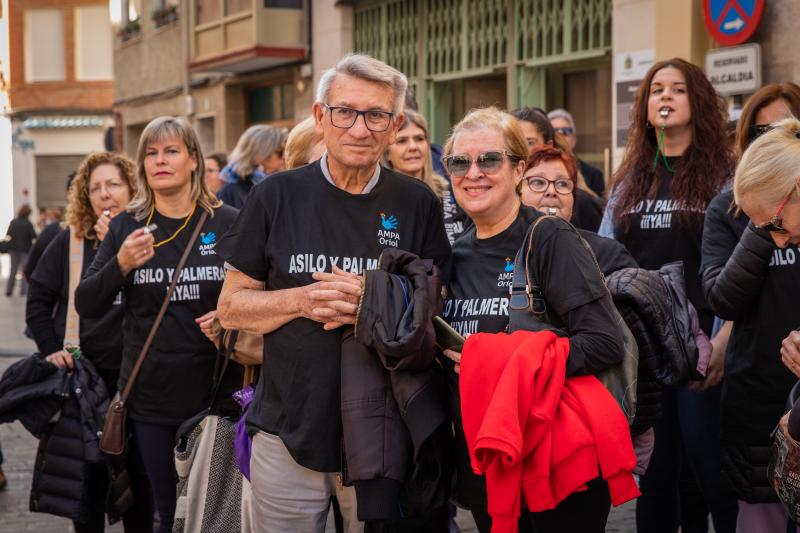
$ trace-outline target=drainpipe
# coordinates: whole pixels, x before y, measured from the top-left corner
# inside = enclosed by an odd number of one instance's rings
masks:
[[[190,88],[191,73],[190,72],[191,48],[191,19],[194,17],[190,10],[193,3],[192,0],[181,0],[181,34],[183,57],[182,81],[184,104],[184,114],[193,125],[194,103]]]

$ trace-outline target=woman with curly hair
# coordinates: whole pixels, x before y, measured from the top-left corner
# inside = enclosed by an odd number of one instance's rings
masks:
[[[100,152],[86,156],[69,188],[66,225],[46,249],[32,274],[26,309],[26,321],[41,354],[50,362],[59,367],[74,367],[73,355],[64,349],[69,310],[75,305],[69,293],[71,274],[70,248],[73,243],[83,247],[81,268],[77,280],[87,271],[108,231],[110,220],[125,210],[135,191],[134,164],[124,156],[107,152]],[[116,392],[123,348],[121,334],[124,310],[118,297],[99,318],[79,318],[78,323],[78,334],[81,356],[92,363],[111,396]],[[108,489],[108,475],[106,465],[99,463],[87,463],[90,506],[89,519],[84,522],[73,522],[76,533],[103,531],[104,527],[106,493]],[[152,515],[152,507],[147,498],[139,498],[135,506],[123,518],[126,531],[148,531],[146,518]],[[129,456],[128,468],[132,484],[144,476],[136,476],[144,469],[134,464],[134,453]]]
[[[714,316],[703,295],[699,274],[704,214],[709,203],[732,177],[734,157],[726,132],[727,118],[726,107],[701,69],[683,59],[675,58],[653,64],[639,87],[633,109],[625,158],[614,177],[614,184],[600,234],[614,237],[625,245],[642,269],[657,269],[672,261],[683,261],[688,297],[698,312],[702,329],[710,335]],[[720,387],[712,381],[716,372],[709,372],[707,381],[663,389],[663,416],[655,426],[655,445],[649,468],[641,480],[642,495],[637,506],[637,527],[640,532],[677,532],[681,517],[679,485],[683,448],[713,519],[717,533],[734,532],[737,509],[734,495],[722,485],[720,478]],[[720,361],[728,342],[724,335],[712,338],[713,351],[712,360]]]

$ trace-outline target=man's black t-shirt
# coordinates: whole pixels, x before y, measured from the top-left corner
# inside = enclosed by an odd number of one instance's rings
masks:
[[[133,419],[156,424],[178,425],[207,406],[210,396],[217,350],[195,323],[195,319],[216,308],[224,277],[224,263],[214,248],[236,218],[237,210],[224,205],[214,210],[214,217],[208,217],[179,278],[177,286],[128,401],[129,416]],[[145,264],[123,277],[115,255],[130,232],[145,225],[145,221],[137,221],[129,213],[123,213],[112,219],[109,230],[91,266],[76,292],[76,306],[81,316],[100,316],[122,288],[124,303],[124,348],[118,389],[123,388],[162,304],[176,267],[201,214],[199,206],[188,224],[174,239],[155,249],[155,256]],[[185,220],[167,218],[156,212],[151,221],[159,226],[153,234],[156,244],[169,238],[180,228]],[[236,380],[241,384],[241,366],[226,374],[226,389],[231,388]]]
[[[55,237],[43,254],[36,268],[32,273],[26,308],[26,322],[32,333],[38,349],[44,356],[63,349],[68,304],[70,228],[65,228]],[[122,324],[123,315],[121,294],[99,319],[80,318],[80,350],[97,368],[113,370],[119,370],[122,351],[122,338],[119,334]],[[91,239],[84,239],[83,261],[80,273],[86,273],[97,252],[98,241]]]
[[[676,261],[683,261],[688,298],[699,313],[701,329],[710,334],[713,323],[713,313],[706,302],[702,290],[699,271],[701,261],[702,223],[692,227],[681,220],[680,212],[688,209],[677,200],[673,199],[670,189],[673,173],[659,165],[660,186],[654,198],[644,199],[630,212],[626,214],[628,228],[614,227],[615,238],[625,245],[641,268],[652,270],[657,270],[665,264]],[[682,157],[667,157],[667,161],[674,171],[678,171],[682,162]]]
[[[231,265],[251,278],[265,282],[267,290],[294,288],[313,283],[312,272],[331,270],[332,264],[352,273],[375,268],[382,249],[395,247],[435,261],[446,275],[449,270],[450,248],[444,228],[440,201],[424,183],[383,168],[374,190],[365,194],[350,194],[327,181],[318,161],[311,165],[273,175],[253,188],[237,221],[219,245],[218,252]],[[247,421],[251,428],[280,436],[295,460],[304,467],[323,472],[339,471],[341,467],[340,349],[341,329],[325,331],[320,323],[299,317],[264,336],[264,362],[254,401],[249,408]]]

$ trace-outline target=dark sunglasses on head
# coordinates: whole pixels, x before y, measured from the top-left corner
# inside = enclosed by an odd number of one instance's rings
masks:
[[[555,131],[562,134],[562,135],[569,136],[573,134],[574,130],[572,127],[563,127],[561,128],[554,128]]]
[[[771,124],[752,124],[748,129],[750,140],[751,142],[760,136],[774,128]]]
[[[478,167],[482,172],[489,173],[498,172],[506,156],[513,160],[519,159],[503,151],[488,151],[479,154],[475,161]],[[468,173],[472,165],[473,161],[470,156],[457,154],[445,157],[444,161],[448,172],[451,176],[462,177]]]

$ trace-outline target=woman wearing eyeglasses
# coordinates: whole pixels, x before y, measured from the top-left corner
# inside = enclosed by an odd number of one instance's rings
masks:
[[[523,204],[534,208],[544,214],[557,216],[570,221],[575,203],[575,199],[578,163],[573,156],[557,148],[545,145],[536,147],[528,159],[527,167],[518,187]],[[606,275],[623,268],[636,268],[637,264],[625,247],[615,240],[602,237],[591,231],[580,229],[578,231],[591,247],[596,257],[601,270]]]
[[[284,147],[287,135],[285,130],[266,125],[256,125],[250,127],[242,134],[230,156],[229,162],[220,173],[220,179],[228,184],[217,191],[217,197],[226,204],[237,209],[241,209],[251,188],[262,181],[268,176],[285,168],[284,155]]]
[[[786,523],[786,515],[766,477],[766,471],[772,447],[771,433],[776,421],[782,414],[788,394],[800,371],[784,366],[780,354],[781,340],[798,325],[795,313],[791,312],[800,298],[800,261],[789,261],[798,251],[793,245],[781,251],[765,231],[757,231],[733,201],[733,191],[725,191],[712,200],[706,213],[702,252],[702,280],[706,296],[716,316],[734,322],[722,371],[721,445],[723,474],[732,484],[739,500],[737,526],[740,531],[772,531]],[[752,142],[787,117],[800,115],[800,87],[792,83],[767,85],[755,93],[744,106],[737,129],[736,147],[740,157]]]
[[[555,146],[563,151],[572,154],[572,150],[564,136],[557,134],[546,113],[539,107],[524,107],[511,112],[513,116],[518,119],[527,143],[529,156],[537,146],[546,145]],[[601,198],[587,185],[579,170],[576,176],[575,203],[570,222],[576,227],[594,232],[598,230],[603,214],[603,206]]]
[[[442,176],[436,173],[433,169],[427,122],[421,114],[407,109],[404,113],[404,120],[396,136],[395,141],[388,146],[385,158],[388,166],[399,172],[416,178],[427,184],[441,200],[446,231],[451,245],[463,231],[463,223],[460,219],[458,206],[453,198],[448,181]]]
[[[473,110],[455,127],[445,146],[445,162],[457,202],[474,223],[453,245],[453,268],[443,315],[453,328],[465,336],[479,332],[497,333],[505,330],[508,323],[508,293],[513,271],[513,260],[531,223],[541,215],[533,209],[522,205],[517,189],[524,172],[528,149],[517,119],[495,108]],[[611,301],[591,254],[565,230],[567,224],[550,218],[537,227],[537,244],[534,259],[546,299],[564,322],[571,341],[566,375],[592,374],[620,362],[623,351],[622,336],[611,315]],[[541,513],[522,513],[520,531],[552,532],[574,531],[603,532],[610,507],[608,486],[600,479],[588,483],[588,490],[571,495],[553,510]],[[487,500],[485,479],[472,473],[461,420],[458,380],[460,353],[446,349],[445,354],[454,364],[447,364],[457,443],[457,473],[456,500],[471,510],[480,532],[490,532],[491,520],[486,508]]]
[[[654,64],[639,87],[632,112],[626,155],[617,174],[599,235],[614,237],[626,246],[640,267],[655,270],[672,261],[683,261],[688,298],[699,313],[701,329],[711,334],[714,315],[705,300],[700,283],[700,252],[704,214],[709,203],[729,180],[733,169],[733,153],[726,135],[727,109],[700,68],[677,57]],[[641,478],[642,495],[637,504],[637,526],[639,531],[676,532],[681,522],[681,501],[680,484],[683,448],[718,533],[734,532],[737,511],[735,497],[720,481],[719,426],[720,388],[713,385],[714,372],[709,372],[706,381],[686,386],[664,388],[662,398],[663,414],[655,429],[655,445],[648,471]],[[712,338],[715,361],[725,352],[725,334]],[[692,517],[700,523],[708,522],[705,510],[701,516]]]

